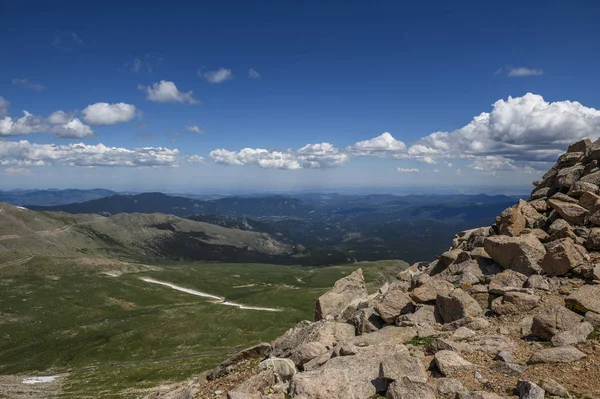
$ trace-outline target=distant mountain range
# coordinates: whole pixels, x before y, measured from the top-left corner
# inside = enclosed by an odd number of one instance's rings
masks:
[[[0,202],[6,202],[15,205],[36,205],[45,206],[60,205],[87,201],[105,197],[116,194],[114,191],[103,189],[96,189],[86,190],[74,189],[56,190],[49,189],[45,190],[24,190],[0,191]]]
[[[324,255],[345,261],[352,260],[402,259],[410,262],[430,259],[431,254],[443,252],[456,231],[491,224],[498,213],[517,202],[518,197],[499,195],[415,195],[399,196],[382,194],[378,195],[303,194],[293,196],[275,195],[248,197],[229,197],[205,200],[155,193],[145,193],[132,195],[116,194],[105,197],[77,203],[48,206],[26,205],[31,209],[43,211],[58,211],[76,214],[96,214],[105,216],[140,213],[145,214],[168,214],[232,229],[264,233],[283,243],[299,248],[300,252],[319,258]]]

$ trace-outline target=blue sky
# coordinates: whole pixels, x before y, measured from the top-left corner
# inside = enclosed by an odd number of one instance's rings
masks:
[[[147,2],[103,2],[101,6],[67,1],[45,2],[25,1],[0,3],[0,180],[0,188],[103,187],[124,190],[205,191],[358,187],[367,190],[405,186],[528,186],[572,140],[600,137],[599,33],[600,6],[593,2],[506,2],[490,5],[479,2],[425,2],[411,5],[398,2],[220,2],[216,4],[173,1],[150,7]],[[489,115],[472,122],[482,111]],[[32,114],[24,120],[22,109]]]

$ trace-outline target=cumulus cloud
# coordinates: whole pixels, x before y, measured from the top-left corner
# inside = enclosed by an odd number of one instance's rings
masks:
[[[199,134],[204,134],[206,131],[200,128],[196,125],[186,125],[185,128],[187,130],[194,133]]]
[[[90,124],[95,125],[109,125],[127,122],[133,119],[136,114],[136,108],[134,105],[123,103],[117,103],[111,104],[104,102],[100,102],[87,106],[82,112],[85,121]]]
[[[435,164],[437,163],[436,159],[433,158],[428,156],[426,156],[419,159],[419,160],[425,163],[430,164]]]
[[[233,78],[233,72],[229,69],[221,68],[214,71],[208,71],[203,74],[204,78],[210,83],[217,84],[224,82]]]
[[[34,115],[24,110],[21,118],[15,118],[6,116],[0,120],[0,137],[5,136],[27,135],[33,133],[54,133],[57,138],[82,138],[95,136],[93,130],[88,126],[84,124],[77,118],[60,110],[53,113],[47,118]]]
[[[192,104],[197,104],[200,102],[194,98],[192,90],[186,93],[179,91],[174,82],[162,80],[160,82],[156,82],[151,86],[138,85],[138,89],[146,91],[147,99],[154,102],[166,103],[167,102],[178,102]]]
[[[417,168],[402,168],[398,167],[397,170],[398,172],[403,173],[418,173],[420,170]]]
[[[275,151],[277,150],[245,148],[239,151],[232,151],[221,149],[211,151],[209,155],[213,161],[220,164],[235,165],[257,165],[263,168],[271,168],[289,170],[308,168],[327,168],[344,164],[350,157],[329,143],[320,143],[318,144],[309,144],[297,150]]]
[[[0,118],[1,118],[7,115],[8,111],[8,107],[10,103],[4,98],[5,97],[0,96]]]
[[[527,162],[553,162],[569,143],[587,137],[595,139],[600,135],[600,110],[583,106],[580,102],[570,101],[546,102],[541,95],[528,93],[521,97],[502,99],[494,103],[491,112],[484,112],[477,116],[466,126],[451,132],[435,132],[423,138],[408,149],[407,153],[412,157],[423,156],[467,158],[494,156],[509,160],[517,165]],[[548,165],[540,164],[540,169],[545,169]]]
[[[54,165],[62,165],[86,167],[176,167],[182,162],[198,163],[203,158],[196,155],[190,155],[181,159],[178,150],[160,147],[146,147],[130,149],[117,147],[110,147],[103,144],[91,145],[86,145],[82,143],[64,145],[48,144],[36,144],[22,139],[22,141],[0,141],[0,166],[17,167],[28,167]]]
[[[72,118],[67,122],[63,124],[52,126],[51,131],[59,138],[82,138],[93,137],[95,134],[93,130],[88,126],[84,124],[77,118]]]
[[[193,154],[195,155],[190,155],[185,157],[186,162],[194,164],[199,164],[204,163],[204,158],[198,155],[197,155]]]
[[[248,76],[253,79],[260,79],[261,75],[255,70],[252,68],[251,67],[248,71]]]
[[[16,78],[11,80],[14,85],[20,86],[37,91],[42,91],[45,87],[45,86],[41,84],[32,82],[27,79],[22,79]]]
[[[357,142],[352,146],[347,148],[347,151],[357,156],[367,156],[390,157],[397,157],[406,151],[406,145],[401,141],[395,139],[388,131],[378,136],[368,140]]]

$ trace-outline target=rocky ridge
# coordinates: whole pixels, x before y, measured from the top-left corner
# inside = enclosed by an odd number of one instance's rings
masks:
[[[362,399],[382,397],[389,399],[419,399],[456,398],[463,399],[600,397],[600,284],[600,140],[593,143],[586,139],[571,145],[536,185],[530,198],[507,209],[498,216],[494,225],[461,232],[454,238],[451,248],[428,265],[416,264],[398,274],[396,281],[386,284],[373,294],[367,293],[361,269],[338,281],[333,288],[317,300],[314,322],[303,321],[275,340],[241,352],[201,378],[155,391],[147,399],[217,398],[242,399],[286,398],[309,399]]]

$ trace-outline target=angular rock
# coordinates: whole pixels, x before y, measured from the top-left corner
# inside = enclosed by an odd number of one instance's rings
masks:
[[[397,317],[402,314],[411,312],[413,309],[413,303],[409,296],[398,287],[391,287],[379,303],[375,306],[375,310],[384,321],[388,324],[392,324],[396,321]]]
[[[574,234],[572,226],[568,222],[563,219],[558,218],[548,228],[548,233],[553,239],[566,238],[575,238],[575,234]]]
[[[478,334],[474,331],[466,327],[459,327],[450,337],[451,340],[456,341],[462,341],[468,339],[477,335]]]
[[[435,354],[435,361],[438,368],[443,375],[447,377],[451,376],[464,371],[471,370],[475,367],[474,365],[463,358],[456,352],[446,350],[442,350]]]
[[[446,268],[451,264],[455,262],[458,257],[458,255],[464,250],[460,249],[452,249],[441,254],[438,260],[438,261],[441,265],[441,269],[440,271],[445,269]]]
[[[413,313],[402,315],[397,319],[397,324],[401,326],[410,325],[434,325],[441,321],[440,316],[436,317],[435,310],[435,306],[425,305],[421,305],[417,307],[415,312]]]
[[[536,211],[541,212],[545,212],[548,210],[548,206],[545,200],[541,199],[537,199],[539,200],[534,200],[529,202],[529,203]]]
[[[494,236],[486,238],[484,242],[484,248],[493,260],[506,269],[514,270],[528,276],[534,274],[539,274],[542,270],[538,264],[545,255],[546,251],[543,245],[537,238],[532,235],[525,235],[518,237]]]
[[[386,395],[386,399],[436,399],[436,396],[434,392],[429,386],[426,378],[409,377],[407,376],[399,380],[393,381],[389,386]]]
[[[583,173],[584,167],[583,165],[577,165],[563,168],[557,173],[556,178],[556,182],[559,188],[569,188],[575,184],[579,180]]]
[[[524,216],[518,208],[518,205],[515,205],[504,210],[496,219],[496,225],[500,234],[512,237],[516,237],[520,235],[521,231],[526,228],[526,220]]]
[[[517,292],[509,292],[502,296],[492,301],[490,309],[500,315],[506,315],[511,314],[524,313],[529,311],[536,307],[540,299],[538,296]]]
[[[410,297],[416,302],[421,303],[434,302],[438,295],[446,295],[454,289],[454,285],[442,279],[433,278],[427,281],[426,283],[415,289],[410,293]]]
[[[550,289],[550,285],[547,278],[543,276],[539,275],[531,275],[527,280],[524,285],[527,288],[537,289],[540,290],[549,291]]]
[[[586,354],[573,347],[567,346],[565,347],[557,347],[545,349],[540,350],[533,354],[528,361],[529,364],[550,363],[571,363],[578,360],[585,358]]]
[[[441,327],[443,331],[452,331],[464,326],[472,330],[477,331],[482,330],[489,327],[490,323],[483,317],[474,317],[468,316],[450,323],[446,324]]]
[[[578,202],[579,205],[588,210],[591,210],[600,200],[600,196],[594,193],[588,191],[583,194],[580,198]]]
[[[584,285],[578,289],[568,297],[565,299],[565,303],[568,308],[578,313],[583,314],[589,311],[597,313],[600,313],[600,285]]]
[[[517,383],[517,390],[519,393],[519,399],[545,399],[545,390],[536,384],[530,381],[524,380],[519,380]]]
[[[585,218],[589,211],[577,204],[556,200],[552,199],[548,200],[548,201],[548,205],[554,209],[561,217],[567,221],[572,224],[584,224]]]
[[[380,366],[380,377],[381,377],[387,380],[400,380],[407,376],[427,379],[427,373],[420,360],[404,352],[399,352],[391,356],[387,356],[381,359]]]
[[[596,141],[595,141],[591,144],[586,145],[585,151],[585,162],[591,162],[589,161],[600,159],[600,144],[597,139]]]
[[[588,322],[584,321],[574,326],[574,327],[567,331],[562,332],[552,337],[551,341],[554,346],[569,346],[585,342],[590,333],[594,332],[594,327]]]
[[[228,399],[262,399],[262,393],[267,391],[276,383],[274,373],[268,370],[265,370],[256,375],[253,376],[228,392]]]
[[[586,192],[597,193],[599,189],[597,185],[590,183],[582,181],[578,181],[572,186],[568,192],[568,195],[574,198],[578,198],[582,196]]]
[[[487,334],[485,335],[478,335],[468,339],[459,343],[461,346],[461,351],[470,353],[480,351],[491,353],[491,354],[495,354],[500,351],[514,352],[516,349],[515,343],[508,337],[504,335]]]
[[[567,150],[567,153],[580,152],[585,152],[588,146],[589,146],[593,143],[588,139],[586,138],[570,145]]]
[[[270,351],[271,347],[270,343],[261,343],[245,349],[235,354],[221,363],[216,367],[208,372],[206,376],[207,380],[213,380],[229,374],[229,368],[234,365],[246,359],[255,357],[264,358],[266,354]]]
[[[585,315],[585,320],[591,324],[597,330],[600,326],[600,314],[593,312],[586,312]]]
[[[584,174],[581,178],[580,181],[594,184],[600,186],[600,170],[593,170],[586,174],[587,170],[584,170]],[[588,167],[590,166],[589,164]]]
[[[584,244],[585,248],[591,251],[596,251],[600,250],[600,229],[599,227],[596,227],[589,229],[589,233]]]
[[[553,195],[552,195],[551,199],[566,202],[578,204],[578,200],[560,192],[558,192]]]
[[[467,293],[461,289],[455,289],[447,295],[438,295],[436,302],[437,309],[444,323],[449,323],[463,318],[469,316],[473,317],[481,315],[483,312],[480,306],[475,299],[474,299]]]
[[[349,275],[339,280],[335,283],[333,288],[324,294],[317,300],[315,308],[315,321],[324,319],[328,316],[336,317],[340,315],[352,301],[358,298],[364,298],[368,296],[362,269],[358,269]]]
[[[557,165],[561,168],[573,166],[573,165],[577,164],[577,162],[583,158],[584,154],[583,152],[568,152],[564,154],[563,154],[559,157],[557,161]]]
[[[538,186],[537,188],[533,190],[529,199],[529,201],[545,198],[546,198],[557,192],[557,189],[553,187],[542,186]]]
[[[356,335],[360,335],[364,334],[371,333],[378,330],[383,327],[385,323],[373,308],[366,308],[357,310],[349,321],[355,328],[356,332]]]
[[[459,392],[458,397],[460,399],[506,399],[506,397],[502,397],[495,393],[482,391],[462,391],[464,392]]]
[[[500,273],[496,274],[490,281],[488,289],[490,293],[501,295],[507,292],[522,288],[528,277],[523,274],[513,270],[505,270]]]
[[[572,269],[588,262],[589,257],[586,250],[582,246],[575,244],[571,238],[563,238],[551,242],[545,245],[546,253],[540,264],[543,270],[550,276],[560,276],[566,274]]]
[[[581,321],[583,317],[571,311],[563,306],[558,305],[554,307],[544,309],[534,316],[531,328],[531,334],[540,338],[549,340],[555,335],[568,330]]]
[[[454,398],[460,392],[464,390],[463,384],[458,379],[450,378],[440,378],[436,380],[436,385],[437,391],[439,396],[446,398]]]
[[[568,398],[569,394],[568,391],[564,387],[554,380],[549,378],[544,378],[540,383],[540,385],[548,394]]]
[[[286,357],[292,359],[297,366],[300,366],[307,362],[311,356],[315,357],[319,355],[317,349],[325,351],[342,342],[349,340],[355,337],[355,329],[353,325],[323,320],[313,323],[305,322],[301,322],[271,343],[272,348],[270,355],[273,357]],[[310,343],[317,343],[322,346],[315,345],[305,346]]]

